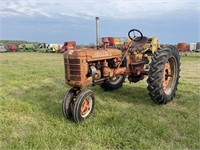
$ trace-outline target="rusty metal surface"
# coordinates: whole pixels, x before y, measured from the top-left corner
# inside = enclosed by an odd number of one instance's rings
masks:
[[[125,49],[126,53],[123,53],[121,50],[108,48],[105,46],[109,39],[104,39],[104,49],[96,49],[92,48],[73,50],[68,50],[64,52],[65,65],[66,83],[74,87],[82,88],[83,87],[96,84],[100,84],[105,81],[114,76],[123,74],[127,75],[130,82],[137,82],[143,79],[145,74],[146,76],[148,71],[144,70],[144,65],[149,63],[148,58],[145,53],[144,55],[133,46],[135,45],[139,47],[143,42],[137,42],[141,44],[136,44],[132,40],[132,42],[128,44],[128,49]],[[126,63],[122,66],[122,61],[126,58]]]
[[[122,56],[122,52],[120,50],[116,49],[99,50],[90,48],[86,49],[72,50],[70,50],[64,53],[65,56],[69,55],[72,59],[72,57],[76,59],[79,59],[81,57],[87,57],[87,61],[89,62],[94,61],[102,60],[114,58],[116,57],[117,58]]]
[[[177,49],[181,52],[189,52],[190,51],[190,47],[189,43],[178,43],[177,45]]]
[[[76,50],[77,49],[76,42],[74,41],[67,41],[69,42],[64,42],[64,43],[61,49],[61,52],[64,52],[70,50]]]

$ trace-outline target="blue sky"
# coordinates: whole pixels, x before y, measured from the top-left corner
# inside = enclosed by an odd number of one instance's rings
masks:
[[[105,36],[126,37],[129,30],[133,28],[141,30],[145,36],[151,37],[156,36],[158,37],[160,43],[175,44],[179,42],[195,42],[200,41],[200,0],[120,0],[54,0],[0,0],[0,40],[21,40],[54,43],[62,43],[65,41],[69,41],[73,40],[77,42],[77,44],[86,44],[95,43],[95,16],[100,16],[100,36]]]

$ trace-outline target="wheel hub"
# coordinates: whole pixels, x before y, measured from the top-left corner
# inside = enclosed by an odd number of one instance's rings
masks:
[[[164,71],[162,79],[163,88],[165,91],[169,83],[171,77],[172,77],[171,73],[171,69],[169,61],[167,61],[166,65],[165,63]]]
[[[112,84],[116,84],[120,81],[121,80],[119,79],[123,77],[120,75],[116,75],[118,76],[113,76],[110,80],[110,81]]]
[[[91,106],[92,102],[91,97],[86,97],[83,102],[81,106],[81,113],[82,117],[86,117],[89,113],[91,109]]]

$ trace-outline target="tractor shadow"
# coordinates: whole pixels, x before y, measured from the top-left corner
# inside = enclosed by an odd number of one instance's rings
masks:
[[[91,88],[91,91],[92,89],[94,93],[97,98],[102,101],[110,101],[114,100],[116,101],[129,103],[145,105],[154,105],[154,104],[149,95],[148,96],[147,86],[137,86],[139,85],[134,86],[134,84],[128,84],[124,85],[119,89],[114,90],[110,91],[106,91],[100,87],[99,86]]]

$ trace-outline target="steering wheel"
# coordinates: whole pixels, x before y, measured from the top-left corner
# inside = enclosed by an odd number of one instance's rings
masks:
[[[131,29],[128,33],[128,37],[132,40],[136,42],[138,42],[142,40],[143,36],[142,32],[136,29]],[[134,33],[139,33],[139,36],[135,36],[137,35]],[[134,36],[131,36],[131,32],[133,35]]]

